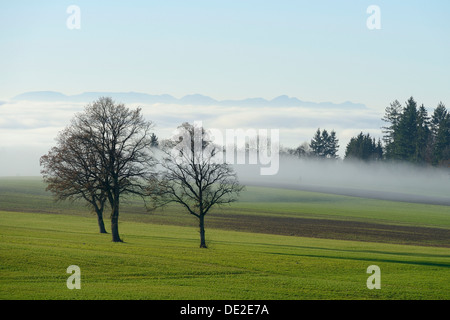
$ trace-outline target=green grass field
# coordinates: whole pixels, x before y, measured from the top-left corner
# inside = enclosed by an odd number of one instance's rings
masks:
[[[209,249],[200,249],[196,221],[177,207],[170,207],[163,212],[145,213],[140,202],[136,200],[131,201],[121,210],[120,231],[125,243],[112,243],[110,234],[99,234],[95,217],[79,203],[55,204],[39,179],[21,178],[0,178],[0,299],[188,299],[239,300],[284,299],[450,299],[450,211],[449,207],[384,201],[289,190],[248,187],[238,203],[217,210],[207,217],[206,233]],[[65,270],[71,265],[78,265],[81,271],[81,290],[69,290],[65,282],[70,275]],[[369,290],[365,284],[370,275],[365,272],[369,265],[378,265],[381,271],[381,289]],[[108,231],[108,214],[105,218]]]

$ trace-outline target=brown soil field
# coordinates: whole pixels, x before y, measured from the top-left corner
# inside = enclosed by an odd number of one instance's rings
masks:
[[[332,239],[364,241],[390,243],[415,245],[430,246],[450,247],[450,230],[430,227],[405,226],[385,224],[324,219],[295,218],[281,217],[272,217],[248,215],[234,215],[221,214],[214,216],[209,216],[206,222],[207,226],[206,232],[210,228],[273,234],[292,236],[308,237]]]

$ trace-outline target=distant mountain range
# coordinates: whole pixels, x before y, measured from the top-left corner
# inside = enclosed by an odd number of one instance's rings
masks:
[[[54,102],[58,101],[65,102],[80,102],[89,103],[103,96],[110,97],[118,102],[127,103],[147,103],[151,104],[160,103],[168,104],[191,105],[208,106],[206,105],[241,106],[261,106],[298,107],[328,108],[351,109],[363,109],[368,108],[363,104],[347,101],[343,103],[321,102],[319,103],[299,100],[298,98],[282,95],[270,100],[262,98],[250,98],[239,100],[217,100],[210,97],[199,94],[195,94],[187,95],[181,98],[177,98],[167,94],[157,95],[135,92],[86,92],[75,95],[66,95],[59,92],[51,91],[35,91],[20,94],[11,99],[14,101],[19,101],[23,100],[34,101],[43,101]]]

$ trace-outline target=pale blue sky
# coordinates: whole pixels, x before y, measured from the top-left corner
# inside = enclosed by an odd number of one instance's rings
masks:
[[[328,101],[339,103],[349,100],[382,110],[395,99],[406,101],[412,94],[418,102],[434,108],[440,100],[450,106],[450,1],[360,1],[279,1],[213,1],[80,1],[28,1],[18,0],[0,2],[0,101],[27,91],[51,90],[73,95],[87,91],[134,91],[155,94],[167,93],[179,97],[189,94],[200,93],[220,100],[259,97],[270,99],[284,94],[315,102]],[[73,4],[81,8],[81,30],[70,30],[66,27],[67,7]],[[378,5],[381,10],[381,30],[369,30],[366,26],[367,15],[366,10],[369,5]]]
[[[349,139],[362,131],[380,136],[381,118],[387,105],[396,99],[403,103],[411,96],[431,110],[442,100],[450,108],[450,1],[361,0],[325,1],[277,0],[165,1],[16,0],[0,1],[0,175],[39,175],[39,157],[51,147],[58,131],[68,124],[74,112],[81,110],[82,104],[9,101],[13,96],[30,91],[56,91],[69,95],[90,91],[107,92],[141,92],[151,94],[169,94],[179,98],[189,94],[200,93],[218,100],[260,97],[268,99],[286,95],[308,101],[341,103],[347,101],[365,104],[369,109],[351,110],[334,110],[274,108],[268,109],[183,106],[146,106],[147,116],[158,125],[158,136],[171,131],[182,121],[202,120],[201,115],[215,128],[232,128],[236,126],[263,126],[280,128],[281,143],[287,146],[296,146],[311,139],[317,127],[337,130],[342,154]],[[369,5],[378,5],[381,11],[381,30],[369,30],[366,25]],[[65,25],[69,15],[66,11],[70,5],[78,5],[81,11],[81,30],[71,30]]]

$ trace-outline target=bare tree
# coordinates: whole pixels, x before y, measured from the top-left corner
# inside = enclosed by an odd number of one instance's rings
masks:
[[[85,200],[87,203],[96,214],[100,233],[107,233],[103,219],[103,212],[105,207],[106,195],[101,186],[96,172],[99,164],[99,157],[88,148],[82,137],[73,132],[72,128],[68,127],[57,136],[57,146],[53,147],[48,153],[40,158],[40,164],[43,168],[41,171],[44,180],[47,184],[46,190],[53,193],[56,201],[68,200],[73,201],[81,199]]]
[[[184,123],[178,128],[180,134],[177,138],[166,141],[162,148],[162,155],[159,162],[159,179],[150,185],[150,195],[154,209],[172,203],[177,203],[183,206],[188,213],[198,218],[200,231],[200,248],[207,248],[205,237],[205,215],[210,211],[212,207],[230,203],[236,201],[239,194],[243,187],[238,183],[238,179],[231,166],[223,161],[222,148],[214,144],[205,130],[201,127],[196,127],[188,123]]]
[[[87,172],[78,171],[81,177],[74,175],[81,184],[84,178],[89,178],[96,193],[107,199],[111,210],[111,225],[112,241],[121,243],[118,227],[118,223],[121,197],[128,195],[138,195],[144,197],[146,189],[146,184],[152,175],[151,170],[155,163],[151,154],[149,134],[153,124],[143,118],[140,108],[130,110],[122,104],[116,104],[111,98],[103,97],[93,103],[86,106],[84,112],[77,114],[65,133],[75,141],[71,149],[72,155],[78,153],[79,157],[68,158],[67,167],[73,167],[76,172],[77,164],[72,163],[80,159],[86,163]],[[62,179],[54,180],[56,184],[62,182],[71,183],[63,178],[56,175],[48,175]],[[68,147],[67,139],[61,139],[63,149]],[[89,175],[83,177],[83,172]]]

